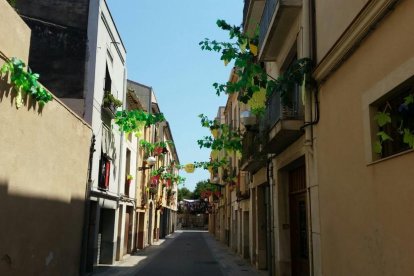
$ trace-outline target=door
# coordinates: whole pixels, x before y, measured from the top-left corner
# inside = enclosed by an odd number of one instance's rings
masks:
[[[128,252],[129,239],[130,229],[130,215],[128,211],[128,209],[125,214],[125,218],[124,233],[124,242],[123,251],[123,255],[126,255]]]
[[[308,235],[307,208],[306,179],[306,169],[304,165],[290,172],[289,179],[289,185],[290,217],[290,228],[291,250],[292,272],[292,276],[309,276],[309,258]]]

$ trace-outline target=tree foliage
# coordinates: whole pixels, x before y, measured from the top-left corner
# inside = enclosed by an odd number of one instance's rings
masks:
[[[193,194],[188,188],[184,187],[183,187],[178,189],[178,201],[182,201],[184,199],[191,199],[193,196]]]
[[[196,186],[193,192],[193,199],[200,199],[202,194],[207,191],[212,192],[217,191],[217,185],[210,183],[210,181],[208,180],[205,180],[197,182]]]

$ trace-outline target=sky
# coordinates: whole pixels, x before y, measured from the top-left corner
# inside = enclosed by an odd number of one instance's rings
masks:
[[[182,165],[196,161],[208,161],[210,151],[206,149],[200,149],[196,141],[211,133],[206,128],[202,128],[198,116],[203,113],[212,119],[217,115],[218,107],[226,104],[226,95],[218,97],[212,85],[214,82],[223,83],[229,79],[231,64],[225,67],[218,53],[202,51],[198,43],[206,38],[215,39],[219,41],[228,41],[228,34],[216,26],[217,19],[223,19],[233,25],[240,25],[242,21],[243,0],[165,0],[161,1],[147,0],[107,0],[110,10],[127,51],[127,61],[128,79],[150,86],[154,89],[161,110],[169,122],[180,161]],[[193,174],[188,174],[183,171],[179,174],[187,178],[184,187],[193,190],[197,182],[209,178],[209,172],[197,168]]]

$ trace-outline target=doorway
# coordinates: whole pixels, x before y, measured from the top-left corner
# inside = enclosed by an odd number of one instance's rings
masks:
[[[301,166],[289,172],[289,195],[290,227],[291,262],[292,266],[292,276],[308,276],[310,271],[309,266],[308,230],[307,211],[306,175],[306,169],[305,165],[301,165]]]
[[[152,245],[153,241],[153,231],[154,233],[153,224],[153,211],[154,207],[153,206],[153,202],[150,202],[149,212],[149,216],[148,221],[149,221],[148,226],[148,236],[147,234],[148,240],[148,244],[151,245]]]

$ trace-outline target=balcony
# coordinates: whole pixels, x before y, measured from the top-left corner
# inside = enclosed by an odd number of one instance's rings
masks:
[[[287,147],[298,139],[303,133],[300,128],[304,125],[303,107],[300,98],[300,90],[298,86],[295,86],[294,91],[282,99],[279,92],[274,92],[270,98],[269,98],[265,114],[262,120],[263,120],[265,124],[264,128],[265,142],[263,149],[264,152],[277,154],[283,151]]]
[[[272,61],[276,60],[278,55],[282,48],[286,39],[289,35],[291,29],[301,11],[302,4],[302,0],[266,0],[266,1],[260,23],[259,42],[259,50],[260,48],[259,56],[262,61]],[[297,32],[295,29],[295,36]]]
[[[258,132],[247,131],[244,135],[242,142],[243,149],[242,150],[242,154],[241,165],[240,169],[244,171],[255,172],[261,168],[266,165],[266,158],[265,154],[262,149],[264,142],[263,137],[261,132],[257,133]]]
[[[245,0],[244,2],[243,17],[243,28],[245,32],[246,33],[250,34],[254,34],[255,31],[260,22],[260,19],[262,15],[265,4],[265,0]]]

